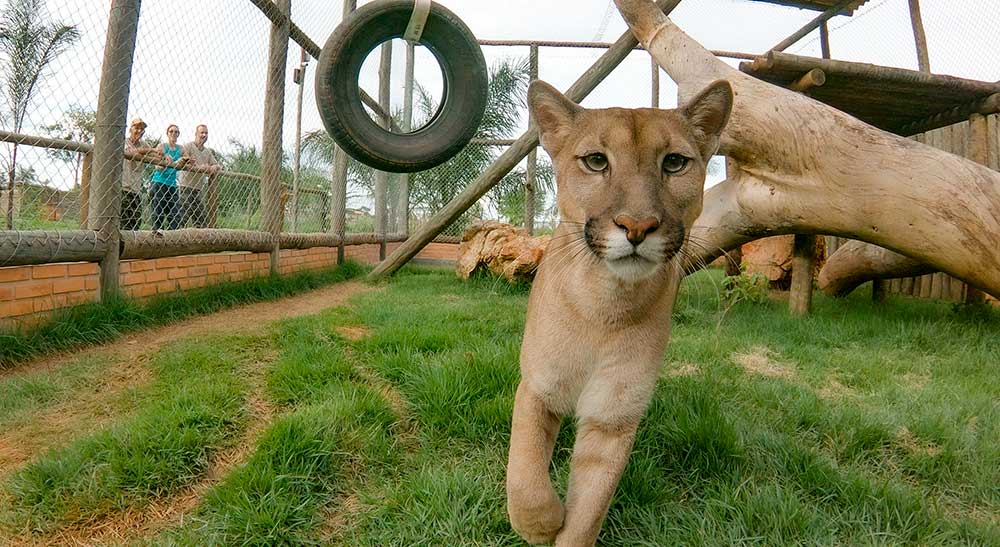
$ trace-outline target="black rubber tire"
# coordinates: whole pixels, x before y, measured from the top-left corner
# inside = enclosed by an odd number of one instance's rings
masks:
[[[432,4],[420,42],[432,52],[439,62],[443,77],[444,91],[437,113],[424,127],[407,134],[392,133],[376,124],[363,107],[358,83],[361,67],[370,52],[385,41],[401,37],[408,24],[413,7],[413,0],[377,0],[358,9],[340,24],[327,41],[318,60],[316,79],[316,100],[325,128],[340,147],[357,160],[379,170],[393,172],[415,172],[432,168],[452,158],[471,140],[479,126],[486,108],[488,83],[485,59],[474,35],[455,14],[436,3]]]

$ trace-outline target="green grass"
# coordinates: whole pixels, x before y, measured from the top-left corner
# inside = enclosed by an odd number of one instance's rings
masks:
[[[903,298],[876,306],[863,295],[837,301],[817,295],[813,315],[792,319],[784,302],[727,305],[720,300],[721,276],[713,271],[696,274],[683,285],[662,377],[602,531],[601,545],[855,545],[1000,545],[1000,388],[994,380],[1000,361],[1000,314]],[[507,521],[503,486],[509,426],[528,288],[489,278],[460,282],[448,271],[409,269],[393,278],[383,289],[357,296],[349,306],[276,324],[266,339],[203,342],[225,353],[263,345],[276,355],[264,372],[264,388],[275,413],[246,459],[209,491],[181,524],[145,541],[154,544],[519,545]],[[202,474],[205,460],[183,455],[191,452],[206,456],[244,428],[238,367],[187,372],[179,361],[174,365],[195,390],[219,383],[236,386],[232,406],[226,397],[198,397],[212,425],[165,464],[154,446],[133,453],[135,470],[159,469],[156,489],[140,479],[94,482],[108,467],[101,434],[34,463],[5,488],[15,516],[39,529],[57,528],[82,512],[142,504]],[[558,439],[552,471],[558,489],[564,493],[575,427],[566,420]],[[45,387],[21,387],[12,409],[74,388],[71,380]],[[124,428],[167,414],[164,391]],[[157,430],[183,430],[177,422],[158,422]],[[95,371],[82,362],[77,376]],[[178,351],[163,349],[157,362]]]
[[[158,326],[193,316],[210,313],[230,307],[288,296],[362,275],[367,269],[355,263],[348,262],[329,270],[301,272],[293,275],[257,278],[239,282],[224,283],[181,293],[151,298],[144,302],[128,299],[86,304],[60,311],[49,321],[25,331],[7,329],[0,331],[0,369],[9,368],[19,362],[51,352],[107,342],[127,332]]]
[[[247,385],[244,379],[245,357],[238,348],[253,347],[253,339],[207,338],[203,340],[179,342],[165,347],[152,365],[157,379],[144,399],[143,407],[135,417],[37,459],[10,479],[7,491],[12,499],[9,517],[15,527],[46,532],[57,526],[89,521],[158,496],[166,495],[195,480],[205,472],[212,453],[225,446],[244,426]]]

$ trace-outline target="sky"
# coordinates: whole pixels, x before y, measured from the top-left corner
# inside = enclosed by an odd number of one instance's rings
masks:
[[[128,116],[144,118],[149,125],[147,136],[164,138],[167,124],[179,124],[182,143],[192,139],[196,124],[209,125],[209,145],[225,153],[234,150],[228,139],[259,147],[261,141],[269,23],[248,0],[145,0],[142,4]],[[506,0],[498,3],[479,0],[441,0],[442,4],[456,13],[480,39],[525,39],[614,42],[628,28],[609,0]],[[53,64],[29,112],[27,132],[42,134],[41,127],[58,120],[71,105],[96,106],[110,0],[47,0],[50,20],[78,25],[82,36],[78,43]],[[932,71],[981,80],[1000,81],[1000,2],[992,0],[922,0]],[[679,26],[710,49],[762,53],[816,16],[817,12],[742,0],[683,0],[671,16]],[[906,0],[870,0],[853,18],[837,17],[831,21],[833,58],[916,69],[916,58]],[[648,107],[651,101],[650,60],[644,52],[634,52],[582,104],[589,107]],[[540,55],[540,77],[563,90],[601,55],[602,50],[571,48],[542,48]],[[339,24],[342,4],[333,0],[292,0],[292,19],[320,46]],[[287,151],[294,149],[296,89],[291,80],[292,69],[299,65],[300,49],[295,43],[289,47],[283,143]],[[65,188],[72,183],[72,171],[34,151],[26,151],[23,159],[54,185]],[[303,132],[322,128],[313,94],[314,61],[309,63],[303,92]],[[416,81],[440,94],[440,72],[430,55],[418,48]],[[402,104],[403,45],[399,41],[394,48],[393,104]],[[527,56],[527,47],[483,47],[487,63]],[[816,31],[787,50],[796,54],[820,56]],[[376,51],[362,74],[362,87],[376,96]],[[661,73],[660,106],[675,106],[676,87]]]

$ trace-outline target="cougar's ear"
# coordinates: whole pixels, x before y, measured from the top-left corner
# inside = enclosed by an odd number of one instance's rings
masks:
[[[720,136],[722,131],[729,119],[733,101],[733,92],[730,83],[724,80],[718,80],[708,86],[682,108],[683,113],[687,119],[703,157],[707,161],[718,149]]]
[[[534,121],[538,127],[542,146],[552,155],[556,154],[567,134],[575,116],[582,108],[571,101],[554,87],[540,80],[535,80],[530,85],[528,91],[528,104]]]

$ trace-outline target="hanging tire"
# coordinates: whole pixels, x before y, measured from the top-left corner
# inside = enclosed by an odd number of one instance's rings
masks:
[[[368,55],[383,42],[402,36],[409,22],[414,0],[377,0],[358,9],[340,24],[327,41],[318,60],[316,79],[316,100],[325,128],[340,147],[357,160],[379,170],[393,172],[416,172],[434,167],[453,157],[471,140],[479,126],[486,108],[488,79],[485,61],[475,36],[455,14],[436,3],[432,4],[420,41],[439,61],[444,85],[443,97],[436,113],[426,125],[410,134],[393,133],[381,127],[369,116],[362,103],[359,81],[361,67]]]

